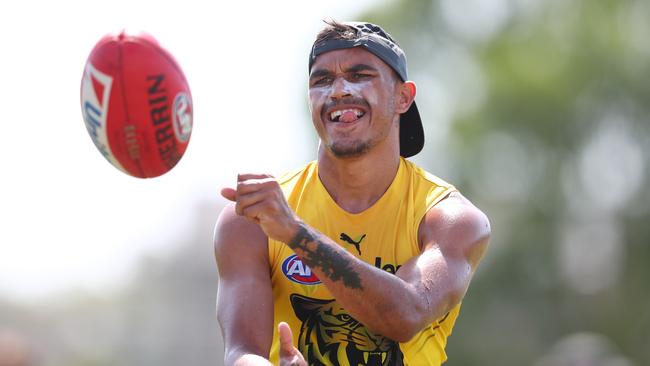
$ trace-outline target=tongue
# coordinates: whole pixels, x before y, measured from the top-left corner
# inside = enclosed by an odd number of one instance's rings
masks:
[[[352,122],[358,119],[356,113],[352,111],[346,111],[340,116],[339,121],[342,122],[349,123],[347,122]]]

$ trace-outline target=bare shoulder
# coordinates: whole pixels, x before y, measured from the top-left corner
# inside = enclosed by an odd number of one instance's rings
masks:
[[[458,255],[466,258],[473,267],[477,266],[487,247],[491,231],[489,219],[483,212],[458,192],[453,192],[429,210],[420,224],[419,231],[419,237],[422,251],[436,246],[443,252],[450,255]]]
[[[268,257],[267,237],[258,225],[238,215],[235,211],[235,207],[234,203],[229,203],[222,211],[216,224],[214,234],[214,247],[216,260],[220,269],[227,266],[228,263],[242,263],[242,261],[257,261],[262,260],[266,261]]]

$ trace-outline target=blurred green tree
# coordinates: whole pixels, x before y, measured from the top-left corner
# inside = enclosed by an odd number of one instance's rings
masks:
[[[410,76],[418,85],[418,100],[427,133],[427,147],[413,160],[453,183],[491,217],[493,232],[491,247],[465,299],[460,318],[448,345],[449,365],[613,365],[650,364],[650,294],[648,290],[650,251],[650,188],[650,122],[650,41],[650,5],[647,1],[471,0],[401,0],[389,2],[366,13],[361,19],[381,24],[398,39],[409,57]],[[596,357],[590,345],[606,343],[608,351]]]

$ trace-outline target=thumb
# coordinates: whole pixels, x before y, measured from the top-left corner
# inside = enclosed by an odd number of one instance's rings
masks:
[[[280,322],[278,325],[278,330],[280,342],[280,353],[281,357],[284,356],[290,356],[294,354],[294,350],[292,332],[289,326],[286,322]]]
[[[220,193],[221,193],[222,196],[227,199],[234,202],[236,201],[236,190],[235,190],[232,188],[222,188]]]

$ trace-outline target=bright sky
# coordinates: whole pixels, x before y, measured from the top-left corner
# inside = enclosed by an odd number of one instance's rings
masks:
[[[306,110],[306,64],[309,47],[325,16],[347,21],[369,4],[371,0],[355,1],[165,1],[64,1],[26,0],[5,2],[0,5],[0,104],[2,111],[3,138],[0,147],[0,298],[29,299],[72,288],[96,289],[119,282],[142,254],[161,249],[144,243],[157,243],[191,229],[198,199],[219,206],[223,203],[217,189],[233,181],[238,171],[280,173],[314,157],[314,137],[304,142],[305,136],[314,136]],[[85,128],[79,103],[80,82],[85,61],[94,44],[106,33],[123,29],[148,31],[177,58],[191,86],[194,105],[194,129],[189,147],[181,162],[169,173],[157,179],[141,180],[127,176],[110,165],[95,148]]]

